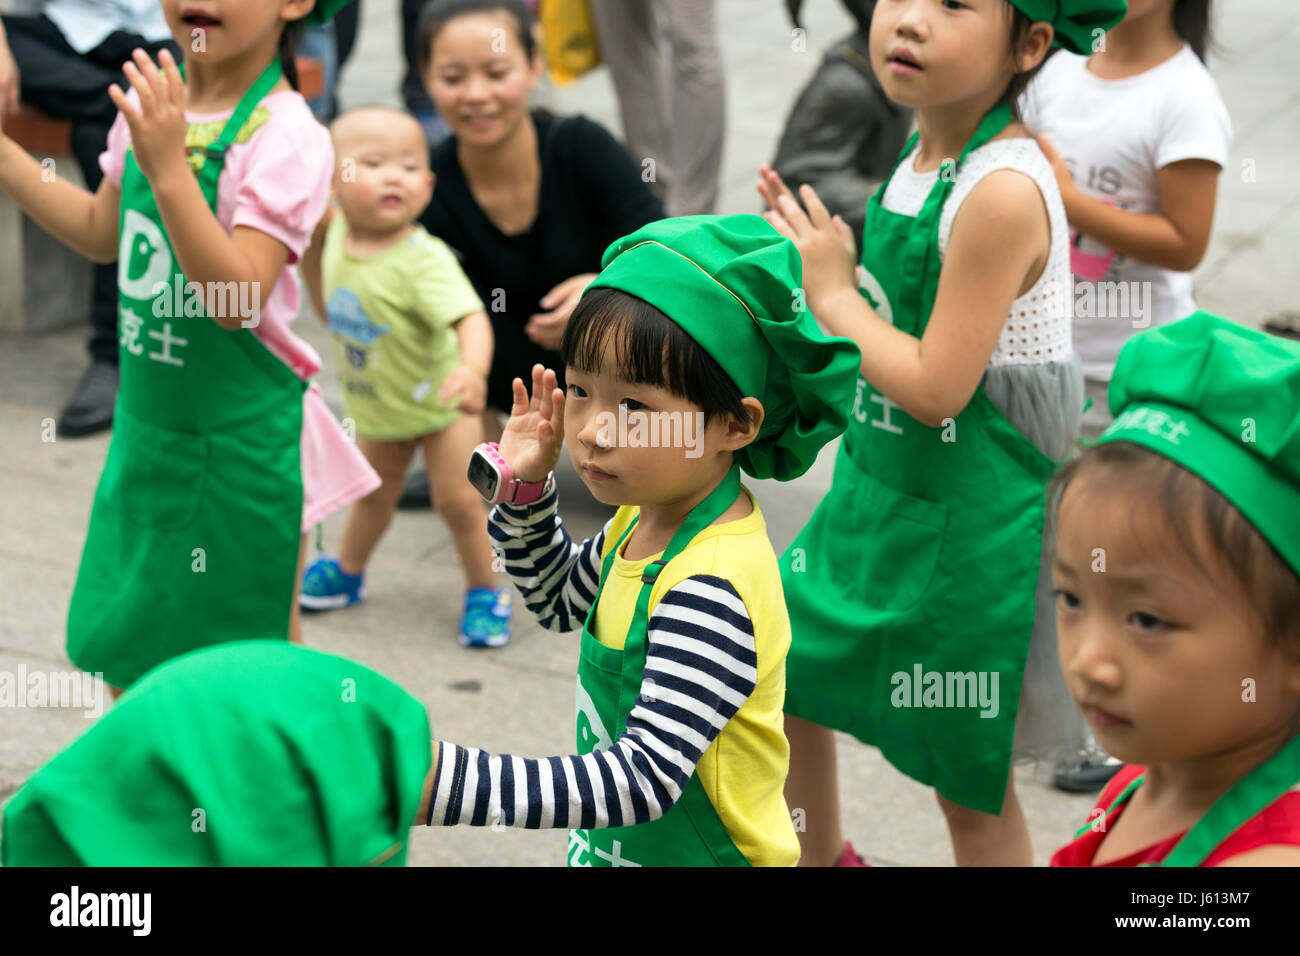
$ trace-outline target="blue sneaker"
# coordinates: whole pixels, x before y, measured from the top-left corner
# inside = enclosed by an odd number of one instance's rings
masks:
[[[339,609],[364,600],[363,575],[350,575],[342,570],[337,560],[330,558],[319,558],[305,570],[299,598],[300,606],[305,609],[315,611]]]
[[[476,588],[467,592],[459,639],[463,647],[502,647],[510,641],[511,593],[509,589],[494,590],[485,588]]]

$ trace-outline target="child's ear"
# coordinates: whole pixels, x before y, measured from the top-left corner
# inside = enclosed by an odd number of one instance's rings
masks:
[[[724,441],[728,450],[738,450],[753,442],[758,435],[765,417],[765,409],[758,399],[751,397],[742,398],[742,404],[749,415],[750,420],[746,421],[729,416]]]

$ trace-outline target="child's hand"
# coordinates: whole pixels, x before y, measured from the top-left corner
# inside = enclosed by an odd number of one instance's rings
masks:
[[[842,288],[854,289],[856,283],[856,245],[850,228],[838,214],[832,217],[811,186],[801,186],[800,193],[807,208],[806,213],[778,174],[765,164],[760,167],[759,192],[770,207],[764,216],[777,231],[794,242],[802,257],[804,288],[809,305]]]
[[[476,369],[462,364],[453,369],[445,378],[439,393],[441,402],[469,414],[479,414],[486,408],[487,379]]]
[[[139,96],[139,111],[133,107],[121,89],[115,83],[109,87],[110,98],[125,117],[130,130],[133,150],[140,169],[151,184],[156,186],[163,179],[183,173],[188,174],[185,151],[186,128],[185,105],[186,96],[184,84],[174,60],[168,51],[163,50],[158,58],[164,75],[143,50],[135,49],[132,61],[125,64],[124,73]]]
[[[1036,139],[1039,146],[1051,165],[1063,200],[1068,208],[1070,199],[1076,191],[1076,187],[1068,165],[1045,136],[1039,135]]]
[[[513,404],[510,417],[498,445],[500,454],[511,466],[516,476],[527,482],[542,481],[554,470],[563,446],[563,430],[564,394],[557,386],[556,373],[536,363],[532,371],[532,392],[530,397],[521,379],[513,379]]]

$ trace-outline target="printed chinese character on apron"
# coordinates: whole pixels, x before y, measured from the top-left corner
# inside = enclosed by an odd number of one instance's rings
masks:
[[[300,454],[304,383],[245,327],[228,331],[191,306],[197,297],[177,292],[190,289],[178,265],[149,184],[129,151],[122,176],[119,263],[121,381],[110,448],[96,493],[67,623],[67,651],[74,664],[124,688],[152,667],[192,649],[232,640],[287,637],[296,573],[303,497]],[[257,105],[282,77],[277,59],[246,93],[215,143],[208,147],[197,180],[214,213],[225,154]],[[177,310],[177,299],[192,304]]]
[[[601,644],[595,637],[595,618],[601,592],[620,547],[637,524],[634,519],[603,561],[597,597],[583,626],[576,698],[577,752],[582,755],[611,747],[626,728],[626,722],[639,694],[646,660],[649,599],[658,573],[698,535],[729,508],[741,492],[739,469],[734,466],[717,488],[691,511],[660,557],[646,567],[625,646],[621,650]],[[698,775],[694,773],[674,806],[661,819],[637,825],[607,828],[583,828],[570,830],[568,861],[569,866],[749,866],[749,861],[736,846],[700,782]]]
[[[852,412],[835,464],[832,487],[779,563],[793,632],[787,667],[786,713],[845,732],[879,748],[895,767],[961,805],[994,814],[1000,811],[1008,777],[1015,720],[1034,617],[1034,598],[1041,556],[1045,484],[1056,466],[1012,427],[979,387],[962,413],[938,429],[920,423],[860,376]],[[859,291],[882,317],[918,339],[924,332],[936,296],[941,266],[938,247],[938,220],[956,179],[945,168],[916,218],[890,212],[881,204],[888,179],[867,205]],[[1011,119],[1004,105],[986,116],[957,162],[998,134]],[[914,134],[898,161],[908,156],[918,139]]]

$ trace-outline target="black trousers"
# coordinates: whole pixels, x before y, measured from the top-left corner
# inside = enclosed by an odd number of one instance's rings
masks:
[[[98,162],[117,112],[106,91],[112,83],[129,90],[121,68],[136,47],[144,48],[153,58],[165,47],[180,61],[180,51],[171,40],[151,43],[134,34],[116,31],[84,56],[70,47],[55,23],[43,16],[2,16],[2,22],[21,78],[20,100],[41,111],[72,122],[71,148],[89,189],[95,192],[103,177]],[[90,316],[92,329],[88,350],[94,359],[118,363],[118,301],[116,264],[95,266]]]

